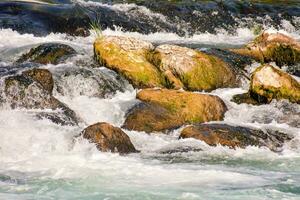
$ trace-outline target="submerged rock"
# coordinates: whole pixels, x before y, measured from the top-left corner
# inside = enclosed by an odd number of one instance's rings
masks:
[[[300,62],[300,43],[288,36],[281,33],[272,33],[264,32],[259,36],[252,42],[248,44],[245,48],[239,49],[233,49],[234,52],[244,55],[250,56],[263,63],[274,62],[279,66],[288,65],[292,65],[296,64]]]
[[[300,83],[288,74],[270,65],[263,65],[255,70],[252,75],[250,89],[250,95],[254,98],[259,102],[268,103],[274,99],[287,99],[292,102],[296,103],[300,103]]]
[[[148,55],[150,61],[162,71],[169,83],[171,88],[179,89],[184,87],[188,90],[196,91],[203,90],[212,90],[218,88],[227,87],[231,87],[236,85],[236,78],[234,73],[227,64],[220,59],[212,55],[208,55],[202,52],[184,47],[173,45],[167,45],[161,45],[155,48],[154,52]]]
[[[188,92],[163,89],[146,89],[141,91],[137,95],[138,99],[144,102],[144,103],[133,108],[128,114],[123,127],[130,130],[145,131],[145,132],[164,131],[170,129],[176,128],[185,124],[201,122],[215,121],[222,120],[227,109],[226,105],[224,103],[219,97],[210,95]]]
[[[219,144],[224,146],[228,146],[232,148],[237,148],[235,147],[244,148],[248,146],[265,146],[274,151],[278,151],[283,146],[284,142],[292,139],[292,137],[284,133],[269,130],[265,131],[243,127],[237,126],[232,126],[224,124],[199,124],[193,125],[185,128],[182,131],[179,138],[182,139],[189,138],[193,138],[204,141],[206,143],[211,146],[215,146]]]
[[[55,78],[56,92],[62,95],[67,96],[74,97],[82,95],[86,96],[103,98],[110,97],[118,91],[124,92],[124,91],[128,85],[127,81],[123,78],[114,72],[107,69],[101,70],[103,69],[95,69],[72,67],[66,68],[65,66],[60,68],[55,68],[53,73]]]
[[[64,44],[54,43],[45,43],[47,44],[42,44],[36,47],[31,49],[28,53],[22,55],[17,61],[18,63],[25,62],[33,62],[43,64],[49,64],[49,63],[53,64],[57,64],[64,61],[65,60],[71,56],[76,54],[76,52],[73,48],[69,46]]]
[[[140,88],[163,87],[163,80],[158,70],[155,66],[150,63],[146,58],[146,55],[154,48],[152,44],[144,41],[138,40],[133,38],[117,36],[105,36],[96,40],[94,44],[94,50],[96,58],[99,62],[108,68],[113,70],[124,76],[134,87]]]
[[[129,137],[119,128],[113,126],[107,123],[98,123],[90,126],[83,130],[82,135],[83,137],[93,143],[95,143],[99,151],[110,152],[117,152],[121,154],[133,153],[137,152],[137,151],[131,142]]]
[[[24,71],[22,75],[11,76],[5,79],[4,94],[5,92],[5,103],[8,103],[13,109],[17,108],[36,109],[49,109],[54,110],[59,112],[57,113],[63,113],[66,117],[64,118],[68,120],[67,124],[74,125],[78,123],[78,120],[74,111],[73,111],[64,104],[55,98],[48,89],[48,85],[44,83],[40,83],[41,79],[39,81],[35,81],[31,76],[27,76],[26,74],[31,74],[32,70],[28,72]],[[44,70],[39,71],[39,69],[35,69],[35,74],[41,74],[45,72]],[[41,117],[48,115],[40,113],[37,115]],[[48,116],[55,114],[52,111]],[[54,117],[49,117],[50,121]],[[46,88],[42,87],[45,85],[47,86]],[[47,78],[43,79],[49,81]]]

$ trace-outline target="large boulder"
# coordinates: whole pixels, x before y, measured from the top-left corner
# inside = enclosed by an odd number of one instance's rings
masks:
[[[119,128],[113,126],[107,123],[97,123],[95,124],[90,126],[83,130],[82,135],[83,137],[91,142],[96,144],[98,150],[105,152],[117,152],[121,154],[133,153],[137,152],[137,151],[131,142],[129,137]]]
[[[265,63],[270,62],[276,62],[277,66],[289,65],[293,65],[300,62],[300,43],[288,36],[281,33],[272,33],[264,32],[259,36],[252,42],[248,44],[242,49],[233,49],[234,52],[244,55],[250,56],[254,58],[258,61]]]
[[[183,88],[193,91],[206,90],[213,90],[217,88],[227,87],[231,87],[236,85],[236,77],[233,70],[224,62],[220,59],[212,55],[209,55],[199,51],[184,47],[173,45],[164,44],[166,45],[161,45],[155,48],[155,51],[148,55],[148,59],[162,71],[171,86],[176,89]]]
[[[267,130],[265,131],[237,126],[232,126],[225,124],[197,124],[195,125],[189,126],[183,129],[180,135],[179,139],[192,138],[197,139],[203,141],[209,145],[214,146],[219,145],[227,146],[233,148],[244,148],[248,146],[265,146],[274,151],[278,151],[283,146],[284,142],[292,139],[292,137],[284,133],[277,131]]]
[[[96,59],[103,65],[110,69],[114,70],[125,77],[134,87],[140,88],[163,87],[164,81],[158,69],[153,65],[146,59],[148,52],[154,48],[152,44],[144,41],[138,40],[133,38],[117,36],[104,36],[97,39],[94,44],[94,50]]]
[[[250,95],[260,102],[268,103],[274,99],[287,99],[294,103],[300,103],[300,83],[288,74],[270,65],[263,65],[258,68],[253,72],[251,80],[250,89]]]
[[[31,62],[43,64],[49,64],[49,63],[53,64],[57,64],[76,54],[76,51],[71,47],[67,45],[58,43],[45,43],[33,48],[27,53],[23,54],[17,61],[18,63],[27,62]]]
[[[145,132],[164,131],[170,129],[176,128],[185,124],[201,122],[216,121],[222,120],[227,109],[226,105],[224,103],[219,97],[205,94],[200,94],[175,90],[159,89],[147,89],[140,91],[136,97],[144,103],[137,106],[130,110],[124,123],[123,127],[130,130],[145,131]]]
[[[48,109],[57,111],[61,115],[63,116],[63,119],[57,119],[62,117],[53,115],[53,112],[48,113],[46,112],[37,113],[39,117],[45,117],[55,122],[59,122],[66,121],[60,124],[74,125],[78,123],[78,120],[74,111],[69,108],[64,104],[52,96],[51,92],[48,87],[44,88],[45,84],[47,87],[48,85],[44,83],[39,82],[43,79],[40,77],[39,81],[35,81],[36,77],[28,76],[25,74],[31,74],[32,70],[28,72],[26,71],[21,75],[12,76],[5,79],[4,88],[5,97],[5,101],[12,109],[17,108],[36,109],[43,110]],[[36,69],[35,68],[35,72],[39,74],[45,73],[48,77],[48,72],[46,74],[44,70]],[[44,79],[48,81],[48,78]]]

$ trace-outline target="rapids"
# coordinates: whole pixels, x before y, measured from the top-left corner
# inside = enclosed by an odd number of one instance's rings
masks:
[[[244,104],[238,105],[230,101],[233,95],[246,92],[249,83],[245,80],[244,88],[232,88],[218,89],[211,92],[224,100],[229,109],[225,116],[224,123],[264,129],[268,128],[285,132],[295,136],[293,140],[285,144],[281,152],[272,152],[266,148],[250,147],[236,150],[221,146],[211,147],[200,141],[192,139],[177,140],[182,127],[167,134],[154,134],[124,130],[130,137],[135,147],[142,152],[123,156],[116,154],[99,152],[93,144],[79,138],[74,141],[73,136],[77,135],[87,126],[97,122],[107,122],[120,127],[124,121],[126,112],[139,101],[135,99],[136,91],[126,80],[122,83],[123,90],[105,98],[95,97],[92,85],[83,77],[82,84],[78,84],[78,78],[64,80],[56,78],[54,96],[74,110],[81,120],[78,126],[62,126],[45,119],[35,119],[34,114],[39,110],[11,109],[4,105],[0,109],[0,199],[6,200],[27,199],[104,199],[108,200],[121,199],[221,199],[251,200],[282,199],[295,200],[300,199],[300,109],[299,104],[294,104],[284,101],[274,101],[269,105],[255,106]],[[183,15],[175,17],[151,1],[100,1],[35,1],[26,1],[0,1],[0,92],[3,92],[3,80],[7,75],[19,73],[23,70],[22,66],[15,66],[14,62],[22,53],[39,44],[49,42],[58,42],[72,46],[79,54],[58,65],[47,64],[41,67],[48,69],[54,74],[59,68],[89,68],[93,62],[93,43],[96,36],[91,29],[89,36],[72,36],[59,26],[52,30],[46,22],[48,15],[61,7],[60,11],[68,16],[70,6],[79,6],[88,10],[90,15],[99,12],[103,23],[103,34],[132,36],[158,44],[171,43],[202,49],[212,48],[238,47],[252,40],[255,36],[251,24],[258,24],[271,31],[280,31],[300,40],[300,7],[297,1],[288,6],[283,3],[265,4],[261,1],[256,4],[257,12],[253,12],[246,18],[248,3],[240,7],[226,0],[223,14],[218,13],[222,7],[214,1],[206,4],[202,1],[180,1],[176,2],[159,1],[173,9],[183,6],[182,10],[176,10]],[[210,25],[196,26],[204,22],[197,19],[215,9],[216,18],[212,17]],[[26,23],[30,24],[27,20],[36,20],[36,27],[29,31],[31,26],[18,26],[22,14],[29,18],[23,18]],[[116,79],[116,74],[103,67],[95,69]],[[46,10],[45,18],[39,19],[34,13],[39,9]],[[166,153],[175,149],[201,149],[201,151],[189,151]],[[7,8],[14,4],[22,10],[12,16],[13,10]],[[69,91],[63,95],[57,91],[58,84]],[[250,73],[260,64],[254,63],[246,68]],[[229,15],[228,21],[221,20]],[[234,26],[225,25],[231,22]],[[31,3],[37,7],[30,7]]]

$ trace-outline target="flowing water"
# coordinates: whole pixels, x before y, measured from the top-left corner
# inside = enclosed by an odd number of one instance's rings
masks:
[[[270,105],[255,106],[243,104],[238,105],[230,101],[233,95],[245,92],[248,86],[246,81],[243,88],[219,89],[211,92],[223,98],[229,109],[224,119],[225,123],[262,129],[267,128],[278,130],[294,135],[295,139],[285,144],[281,152],[273,152],[265,148],[251,147],[236,150],[220,146],[212,147],[193,139],[178,140],[180,129],[174,130],[168,134],[151,134],[124,130],[130,137],[135,147],[142,152],[123,156],[116,154],[99,152],[93,144],[81,139],[74,141],[73,136],[77,135],[87,126],[97,122],[108,122],[116,126],[121,126],[127,111],[138,102],[135,97],[137,91],[124,81],[122,90],[105,98],[94,97],[94,86],[86,79],[77,78],[65,80],[57,79],[55,83],[69,90],[63,95],[55,90],[54,95],[76,112],[82,120],[78,126],[66,126],[58,125],[46,119],[37,120],[34,116],[35,110],[13,109],[3,106],[0,110],[0,199],[11,200],[22,199],[123,199],[231,199],[289,199],[300,199],[300,108],[298,104],[292,104],[285,101],[273,101]],[[241,46],[252,40],[255,36],[249,24],[257,23],[270,31],[279,30],[300,40],[300,8],[296,0],[291,6],[278,3],[271,4],[272,8],[281,7],[280,11],[268,10],[269,3],[261,5],[262,12],[250,17],[242,16],[229,1],[224,1],[233,8],[227,11],[238,26],[230,26],[220,22],[222,15],[218,16],[218,11],[209,13],[213,16],[211,24],[217,24],[214,30],[204,31],[199,25],[199,31],[195,28],[198,18],[209,12],[210,6],[214,9],[215,4],[196,1],[170,3],[173,7],[183,4],[182,15],[174,18],[167,13],[160,12],[161,8],[153,2],[141,1],[123,3],[114,1],[79,1],[40,1],[29,5],[38,7],[48,5],[47,9],[58,4],[63,7],[70,5],[78,5],[92,13],[101,12],[103,22],[103,34],[132,36],[158,44],[163,43],[173,43],[196,48],[225,47]],[[7,1],[0,5],[0,43],[0,65],[1,81],[9,74],[20,73],[20,69],[12,63],[21,54],[37,44],[52,42],[68,44],[77,50],[79,54],[58,65],[42,65],[54,74],[58,69],[71,67],[76,68],[89,68],[93,59],[93,42],[96,37],[93,33],[87,37],[66,35],[66,33],[48,33],[38,21],[37,28],[28,33],[24,33],[22,27],[4,26],[3,18],[17,22],[19,14],[13,16],[1,8],[6,6]],[[163,152],[182,147],[201,148],[203,150],[167,154]],[[195,20],[183,15],[185,11],[189,12],[192,7]],[[115,77],[114,73],[101,67],[96,69],[111,76]],[[249,72],[258,67],[257,62],[247,67]],[[285,10],[292,11],[290,16],[284,15]],[[103,18],[114,16],[113,20]],[[206,12],[201,12],[205,5]],[[35,20],[33,13],[30,17]],[[264,13],[264,8],[269,14]]]

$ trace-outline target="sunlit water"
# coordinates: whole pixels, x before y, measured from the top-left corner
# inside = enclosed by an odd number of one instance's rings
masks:
[[[95,97],[72,94],[63,96],[54,91],[55,96],[75,111],[82,121],[79,126],[62,126],[55,124],[48,120],[37,120],[34,116],[34,110],[14,110],[4,107],[0,109],[0,199],[118,199],[244,199],[262,199],[300,199],[300,110],[299,105],[275,101],[268,105],[256,106],[243,104],[238,105],[230,101],[233,95],[245,92],[247,88],[247,83],[244,88],[226,89],[219,89],[211,93],[222,97],[229,109],[224,119],[225,123],[257,128],[269,128],[286,132],[295,136],[294,140],[284,145],[283,150],[279,153],[275,153],[265,148],[251,147],[235,150],[220,146],[210,147],[202,142],[192,139],[178,140],[179,133],[182,128],[173,131],[168,134],[150,134],[124,130],[130,137],[135,146],[141,153],[122,156],[116,154],[99,152],[93,144],[81,139],[74,140],[73,136],[77,135],[87,126],[97,122],[107,122],[120,127],[125,119],[126,111],[139,101],[135,100],[136,91],[129,84],[123,92],[119,92],[110,98],[102,99]],[[49,42],[59,42],[68,44],[75,48],[80,54],[59,65],[48,65],[42,66],[52,71],[60,67],[90,67],[79,64],[78,60],[92,60],[92,45],[95,38],[93,34],[87,38],[66,36],[65,34],[51,34],[45,37],[36,37],[30,34],[20,34],[9,29],[1,29],[0,34],[0,67],[7,67],[23,52],[40,43]],[[218,34],[198,34],[188,37],[181,37],[175,34],[161,32],[145,35],[137,33],[106,29],[102,32],[107,35],[122,35],[131,36],[157,43],[196,44],[200,46],[212,45],[219,47],[235,45],[243,45],[255,37],[251,30],[244,28],[239,28],[234,35],[221,30]],[[184,146],[202,149],[202,151],[167,154],[161,152]],[[292,29],[280,30],[299,39],[300,34]],[[78,87],[82,90],[91,90],[88,85],[80,85],[73,83],[74,87]],[[284,120],[288,113],[286,109],[294,111],[288,120]],[[254,64],[247,69],[252,70],[259,65]],[[125,9],[119,7],[115,9]]]

